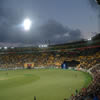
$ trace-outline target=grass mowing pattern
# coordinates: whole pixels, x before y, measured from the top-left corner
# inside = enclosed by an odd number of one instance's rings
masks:
[[[91,76],[89,74],[77,71],[56,69],[41,69],[37,70],[25,70],[7,71],[0,71],[0,100],[34,100],[34,96],[38,97],[37,98],[37,100],[62,100],[66,97],[69,98],[72,93],[75,93],[75,89],[81,90],[80,89],[83,87],[87,87],[87,86],[91,81]]]

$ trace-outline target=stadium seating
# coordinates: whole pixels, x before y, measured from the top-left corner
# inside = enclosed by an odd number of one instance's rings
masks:
[[[93,81],[87,88],[83,89],[74,95],[72,95],[70,99],[73,100],[88,100],[86,99],[96,100],[94,99],[98,97],[99,99],[100,100],[100,52],[98,48],[90,48],[89,50],[85,49],[87,50],[77,50],[77,53],[69,52],[61,52],[63,51],[59,52],[53,51],[48,52],[44,51],[45,52],[30,53],[26,53],[20,52],[22,53],[16,53],[16,54],[14,53],[10,54],[8,53],[0,54],[0,68],[13,68],[20,67],[18,68],[23,67],[24,69],[24,64],[26,63],[33,62],[35,67],[47,67],[52,66],[56,67],[61,68],[61,64],[65,61],[69,62],[73,61],[77,61],[81,63],[76,66],[74,66],[74,67],[86,69],[86,70],[90,69],[92,70],[90,70],[93,75]],[[73,66],[73,63],[72,64]]]
[[[100,63],[99,65],[95,65],[94,68],[91,69],[91,71],[93,75],[93,80],[91,84],[86,88],[81,89],[81,91],[73,96],[73,94],[70,99],[73,100],[100,100]]]
[[[32,53],[26,54],[28,53],[22,54],[23,53],[19,54],[1,54],[0,57],[0,67],[3,68],[1,67],[9,68],[20,67],[24,67],[24,63],[34,62],[34,66],[39,67],[43,66],[46,67],[51,66],[55,66],[56,68],[56,66],[60,67],[63,62],[66,61],[71,61],[73,60],[78,61],[81,63],[76,67],[80,68],[79,67],[88,69],[95,65],[100,63],[100,52],[96,52],[90,55],[89,56],[88,52],[84,51],[83,50],[83,54],[84,52],[87,54],[85,55],[78,55],[80,54],[72,55],[67,53],[63,53],[59,52],[60,53],[52,52],[44,52],[40,53],[42,52],[31,54]]]

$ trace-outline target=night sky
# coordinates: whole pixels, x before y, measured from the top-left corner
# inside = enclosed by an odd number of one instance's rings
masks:
[[[99,22],[99,17],[98,19],[99,12],[100,7],[96,4],[95,0],[0,0],[0,46],[27,46],[27,44],[32,45],[37,45],[50,42],[53,44],[58,43],[63,43],[70,42],[82,39],[83,38],[87,39],[93,36],[99,32],[98,24]],[[28,18],[32,21],[32,25],[30,29],[31,30],[25,31],[24,29],[22,23],[23,25],[23,21],[27,18]]]

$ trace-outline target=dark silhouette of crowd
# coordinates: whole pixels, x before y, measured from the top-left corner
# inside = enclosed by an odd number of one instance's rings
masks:
[[[100,100],[100,63],[99,65],[95,65],[93,69],[90,70],[93,76],[93,80],[91,84],[86,88],[82,88],[80,92],[79,93],[75,93],[77,94],[73,96],[73,94],[70,99],[73,100]]]

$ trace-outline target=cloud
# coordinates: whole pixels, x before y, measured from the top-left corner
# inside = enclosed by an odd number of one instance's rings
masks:
[[[62,43],[67,42],[80,40],[82,38],[81,35],[82,35],[80,30],[78,29],[74,30],[70,28],[69,29],[66,25],[66,27],[60,23],[54,20],[50,20],[48,21],[44,24],[43,24],[39,26],[35,28],[37,29],[33,29],[29,32],[26,32],[26,33],[20,30],[9,28],[6,27],[1,30],[0,31],[0,42],[14,43],[21,42],[19,43],[33,44],[39,41],[42,43],[44,43],[46,41],[51,41],[51,43]]]
[[[81,31],[78,29],[75,30],[67,27],[68,26],[65,26],[58,22],[54,20],[50,20],[46,22],[44,22],[46,23],[42,25],[37,28],[35,32],[32,33],[34,33],[33,36],[34,37],[38,38],[38,40],[42,41],[46,41],[49,40],[54,43],[62,43],[67,42],[80,40],[82,37]],[[35,37],[34,35],[35,33]]]
[[[12,46],[10,44],[18,46],[18,45],[20,46],[25,44],[26,45],[32,44],[37,44],[46,42],[51,41],[51,43],[61,43],[73,41],[80,40],[82,37],[81,31],[78,29],[72,29],[67,26],[64,26],[64,25],[60,23],[55,20],[49,20],[40,25],[38,23],[38,26],[34,27],[33,25],[32,29],[28,32],[25,32],[20,25],[22,21],[26,16],[25,17],[25,12],[27,13],[28,11],[32,12],[32,6],[30,7],[26,5],[32,4],[28,2],[28,0],[25,1],[26,3],[22,2],[23,0],[20,3],[20,0],[0,0],[0,43],[4,45]],[[29,8],[27,11],[26,8]],[[32,18],[34,16],[31,16],[31,17]],[[31,0],[30,0],[31,2],[33,1]],[[23,5],[21,4],[23,3]],[[33,14],[29,14],[31,15]]]

